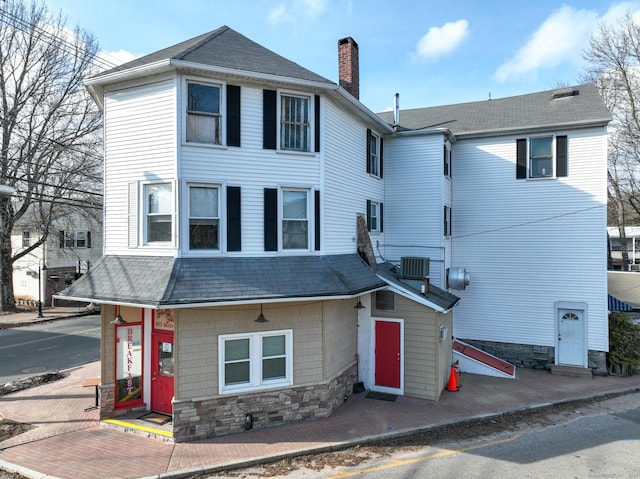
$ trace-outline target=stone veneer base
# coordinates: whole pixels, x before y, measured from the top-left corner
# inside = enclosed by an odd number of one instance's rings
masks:
[[[310,420],[328,416],[349,397],[356,381],[356,366],[352,365],[328,382],[309,386],[263,391],[247,394],[214,397],[206,399],[175,401],[173,408],[173,437],[175,442],[183,442],[242,432],[249,426],[254,429],[270,427],[305,420]]]

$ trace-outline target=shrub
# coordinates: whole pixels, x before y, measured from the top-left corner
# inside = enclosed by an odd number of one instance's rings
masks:
[[[608,357],[609,373],[614,374],[631,375],[636,368],[640,367],[640,326],[633,323],[629,317],[622,313],[618,312],[612,312],[609,316],[609,350]]]

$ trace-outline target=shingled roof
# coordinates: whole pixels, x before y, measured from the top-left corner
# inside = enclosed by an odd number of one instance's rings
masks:
[[[225,302],[238,302],[309,298],[347,297],[384,287],[385,283],[377,277],[373,270],[356,254],[347,255],[233,258],[182,258],[106,255],[85,275],[56,296],[61,298],[106,303],[128,304],[151,307],[197,306]]]
[[[89,83],[98,81],[103,77],[111,76],[115,73],[131,70],[143,70],[145,66],[152,65],[162,61],[171,62],[186,62],[196,65],[221,68],[236,71],[240,73],[257,73],[301,80],[331,84],[335,83],[279,55],[251,40],[227,26],[223,26],[217,29],[129,62],[91,77]]]
[[[611,120],[611,115],[599,95],[598,89],[592,83],[566,88],[491,100],[415,109],[401,110],[399,116],[399,123],[402,130],[417,130],[446,129],[456,136],[468,136],[494,134],[505,134],[511,131],[550,129],[580,127],[591,125],[604,125]],[[393,112],[383,112],[378,115],[389,124],[393,123]]]
[[[410,298],[436,310],[442,312],[450,311],[460,300],[460,298],[452,294],[433,285],[429,285],[429,290],[423,293],[416,285],[415,281],[408,281],[401,279],[400,268],[390,262],[384,262],[376,265],[376,272],[380,278],[384,280],[391,288],[403,293]]]

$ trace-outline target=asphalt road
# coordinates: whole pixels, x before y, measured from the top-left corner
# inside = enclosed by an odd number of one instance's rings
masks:
[[[0,330],[0,385],[9,382],[48,372],[61,371],[95,361],[100,360],[100,315],[91,315],[17,328]]]
[[[482,479],[565,478],[579,479],[586,478],[601,479],[605,478],[634,479],[640,476],[640,393],[634,393],[603,401],[551,407],[541,412],[513,416],[513,421],[497,422],[494,430],[486,425],[477,431],[477,438],[467,434],[462,439],[456,432],[456,424],[449,429],[450,437],[440,437],[435,441],[406,438],[408,443],[356,447],[347,450],[286,459],[262,466],[211,475],[195,475],[194,478],[227,479],[242,477],[270,477],[274,479],[344,479],[350,477],[373,479],[412,479],[431,478],[446,479],[475,478]]]

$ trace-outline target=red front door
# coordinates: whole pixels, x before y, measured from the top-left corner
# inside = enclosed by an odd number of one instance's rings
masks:
[[[375,385],[384,387],[400,389],[401,359],[400,323],[389,321],[375,321]]]
[[[153,347],[152,352],[151,379],[151,410],[154,411],[168,414],[172,414],[172,399],[174,395],[174,370],[173,347],[173,334],[161,333],[152,333],[152,343]]]

